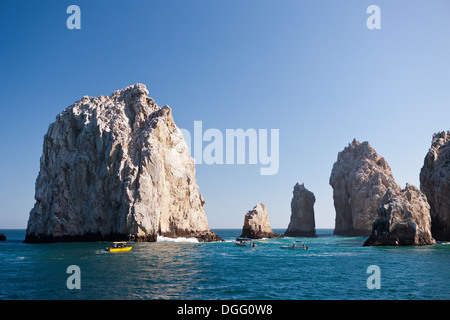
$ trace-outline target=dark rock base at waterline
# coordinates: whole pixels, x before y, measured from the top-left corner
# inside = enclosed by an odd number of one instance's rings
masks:
[[[102,241],[106,242],[119,241],[148,242],[157,242],[157,234],[151,234],[143,236],[132,235],[114,234],[105,235],[89,233],[83,235],[63,236],[43,235],[27,234],[23,243],[44,243],[67,242],[95,242]],[[195,238],[200,242],[206,242],[225,241],[213,231],[210,230],[210,231],[176,234],[170,233],[163,234],[163,236],[171,238],[184,237],[191,237]]]
[[[367,237],[371,235],[372,231],[372,230],[355,229],[351,228],[353,229],[337,230],[335,229],[333,233],[335,235],[351,237],[356,237],[363,236]]]
[[[254,231],[244,229],[240,237],[247,238],[255,239],[272,238],[283,238],[283,236],[279,234],[272,232],[261,232],[259,231],[255,233]]]
[[[117,234],[111,234],[105,235],[94,233],[88,233],[83,235],[69,235],[61,236],[45,235],[27,234],[25,238],[24,243],[43,243],[66,242],[85,242],[108,241],[140,241],[136,239],[131,240],[129,235]],[[149,239],[144,241],[152,241],[152,237],[149,237]],[[155,237],[153,241],[156,241],[156,237]]]
[[[284,234],[284,236],[295,237],[317,237],[315,229],[310,231],[286,231]]]
[[[450,241],[450,228],[444,223],[437,219],[432,217],[432,219],[431,232],[434,239],[438,241]]]

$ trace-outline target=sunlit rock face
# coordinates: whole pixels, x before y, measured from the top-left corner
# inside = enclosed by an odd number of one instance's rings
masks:
[[[377,218],[377,209],[381,199],[388,189],[395,191],[401,190],[401,188],[395,181],[392,175],[391,169],[385,159],[381,156],[372,148],[368,142],[361,143],[354,139],[343,151],[339,152],[337,160],[334,164],[329,182],[333,189],[334,206],[336,211],[335,229],[334,232],[337,235],[352,236],[363,236],[370,235],[373,221]]]
[[[85,96],[63,111],[50,126],[44,138],[43,153],[40,162],[40,169],[35,188],[35,204],[30,213],[25,242],[122,240],[155,241],[158,235],[169,237],[196,237],[202,241],[218,240],[218,236],[209,229],[204,209],[205,202],[200,193],[195,178],[195,165],[181,132],[174,122],[171,110],[167,105],[161,108],[148,95],[146,87],[140,83],[115,92],[110,96],[91,97]]]
[[[241,237],[256,239],[269,238],[281,238],[282,236],[273,232],[270,225],[266,206],[263,203],[255,205],[253,209],[248,211],[245,216]]]

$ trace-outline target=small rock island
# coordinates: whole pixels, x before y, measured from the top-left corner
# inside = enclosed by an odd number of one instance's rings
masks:
[[[244,225],[243,225],[241,237],[256,239],[269,238],[282,238],[282,236],[272,231],[269,221],[268,216],[267,210],[265,205],[261,203],[256,205],[253,209],[248,211],[245,216]]]
[[[297,183],[294,187],[293,193],[293,197],[291,203],[291,213],[290,222],[287,229],[284,234],[285,236],[300,237],[316,237],[314,210],[314,204],[316,200],[314,195],[312,192],[305,188],[304,184]]]

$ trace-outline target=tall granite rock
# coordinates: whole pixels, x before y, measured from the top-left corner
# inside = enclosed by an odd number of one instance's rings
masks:
[[[407,184],[405,188],[395,193],[388,189],[380,203],[379,207],[377,208],[378,216],[374,222],[372,232],[368,239],[365,241],[364,246],[404,245],[428,245],[436,243],[431,234],[431,224],[430,207],[425,196],[417,187]]]
[[[425,157],[423,166],[420,173],[420,188],[425,194],[430,205],[430,211],[432,224],[431,229],[433,237],[437,240],[444,241],[450,241],[450,131],[443,131],[433,135],[431,147]]]
[[[169,106],[159,107],[149,95],[146,87],[140,83],[115,92],[110,96],[91,97],[85,96],[63,111],[50,126],[44,138],[43,152],[40,162],[40,169],[35,188],[35,204],[30,213],[25,242],[82,241],[116,240],[155,241],[158,235],[169,237],[197,237],[200,241],[219,240],[218,236],[209,228],[204,210],[205,202],[200,193],[195,178],[195,165],[181,132],[175,124]]]
[[[334,234],[348,236],[361,236],[370,235],[373,221],[377,218],[377,208],[383,196],[389,188],[395,192],[402,189],[395,181],[392,175],[390,167],[383,157],[377,154],[375,150],[366,142],[361,143],[354,139],[343,151],[339,152],[337,160],[334,164],[329,182],[333,189],[333,196],[336,213],[336,217]]]
[[[265,205],[261,203],[262,204],[257,204],[254,208],[246,213],[243,227],[241,237],[256,239],[269,238],[281,238],[282,236],[273,232],[270,226],[267,210]]]
[[[291,215],[290,222],[284,236],[312,237],[316,236],[315,224],[314,209],[315,197],[312,192],[305,188],[304,184],[297,183],[294,187],[293,193],[293,197],[291,203]]]

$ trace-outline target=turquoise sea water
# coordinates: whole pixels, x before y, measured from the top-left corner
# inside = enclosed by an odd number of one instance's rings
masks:
[[[35,244],[24,244],[25,230],[1,230],[8,240],[0,243],[0,299],[205,299],[278,299],[282,300],[321,299],[450,299],[450,244],[442,244],[420,247],[361,247],[366,237],[348,237],[332,236],[332,230],[318,230],[317,238],[293,238],[258,240],[255,248],[238,247],[232,242],[241,232],[237,229],[215,229],[216,233],[228,241],[221,243],[195,243],[187,241],[146,243],[132,243],[133,248],[130,252],[118,253],[109,253],[104,250],[107,242]],[[66,283],[68,276],[67,267],[71,265],[77,265],[80,269],[81,289],[68,289]],[[365,272],[370,265],[377,265],[380,269],[380,289],[368,289],[366,282],[370,274]],[[278,246],[291,244],[294,239],[304,240],[310,250],[283,250]],[[281,234],[285,230],[273,230]]]

